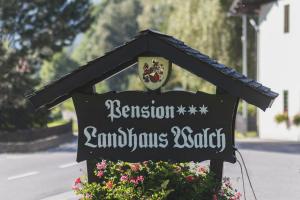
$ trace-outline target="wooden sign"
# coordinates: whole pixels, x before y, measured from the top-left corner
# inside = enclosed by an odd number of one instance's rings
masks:
[[[175,91],[158,94],[144,92],[130,91],[117,93],[113,92],[102,94],[90,94],[76,93],[72,95],[78,119],[79,132],[77,162],[97,158],[102,158],[112,160],[121,160],[133,162],[148,160],[196,161],[201,161],[211,159],[221,159],[232,163],[236,160],[233,148],[234,142],[233,132],[234,114],[234,109],[238,99],[229,95],[212,95],[200,92],[194,93],[179,91]]]

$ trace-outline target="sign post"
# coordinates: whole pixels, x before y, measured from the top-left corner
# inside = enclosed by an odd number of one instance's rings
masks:
[[[88,182],[98,181],[93,172],[95,165],[95,159],[105,158],[111,160],[122,160],[132,162],[137,162],[146,160],[183,162],[190,161],[199,161],[210,160],[210,167],[218,182],[222,181],[223,162],[236,163],[234,143],[234,129],[237,106],[240,98],[264,110],[271,106],[278,94],[259,83],[250,79],[231,68],[217,62],[173,37],[155,31],[145,30],[132,40],[83,66],[41,89],[27,96],[35,108],[45,107],[49,109],[69,98],[73,98],[79,125],[77,161],[87,161]],[[198,92],[194,93],[182,91],[173,91],[161,93],[160,89],[166,82],[170,76],[171,68],[171,62],[212,83],[218,87],[215,95]],[[138,62],[138,72],[143,83],[150,91],[146,92],[136,91],[109,92],[104,94],[95,94],[94,85],[121,71]]]

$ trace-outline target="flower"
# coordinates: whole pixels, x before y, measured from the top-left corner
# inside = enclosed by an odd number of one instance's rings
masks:
[[[75,185],[78,184],[80,184],[81,183],[81,179],[80,178],[76,178],[75,181]]]
[[[230,197],[233,199],[231,200],[240,200],[240,199],[242,195],[240,192],[236,192],[238,193],[235,193],[234,197]]]
[[[104,172],[102,171],[98,171],[97,175],[100,179],[104,174]]]
[[[224,176],[223,181],[226,187],[231,187],[230,178],[229,177],[225,177]]]
[[[85,193],[85,198],[88,199],[92,199],[92,195],[88,193],[86,195]]]
[[[123,182],[128,181],[128,176],[126,175],[122,175],[120,179],[120,181],[125,181]]]
[[[101,163],[97,163],[96,166],[98,170],[102,170],[106,169],[107,166],[106,161],[107,160],[102,160],[102,162]]]
[[[132,171],[136,172],[140,170],[140,164],[138,163],[134,163],[130,165]]]
[[[150,162],[148,161],[143,161],[143,164],[146,165]]]
[[[218,200],[218,199],[216,194],[213,195],[213,200]]]
[[[175,166],[174,172],[175,171],[177,173],[181,172],[181,167],[179,166]]]
[[[109,181],[106,183],[106,187],[109,189],[112,189],[113,185],[113,181]]]
[[[142,176],[138,176],[137,178],[137,182],[138,181],[142,183],[144,181],[144,177]]]
[[[81,179],[80,178],[76,178],[74,182],[74,185],[72,186],[72,190],[76,191],[80,190]]]
[[[203,166],[199,166],[197,170],[200,174],[207,173],[207,169]]]
[[[195,177],[191,175],[185,177],[186,179],[186,181],[191,182],[195,179]]]
[[[130,183],[132,183],[136,186],[138,184],[138,180],[134,178],[131,178],[130,181]]]
[[[108,161],[100,160],[96,166],[97,161],[94,166],[95,170],[95,174],[99,178],[97,182],[92,185],[82,178],[81,177],[74,180],[72,188],[74,193],[80,196],[81,199],[90,200],[98,198],[99,199],[108,199],[112,197],[112,195],[122,198],[125,193],[129,191],[138,191],[136,192],[132,192],[132,199],[151,199],[147,194],[158,195],[157,188],[172,190],[176,190],[176,199],[179,199],[187,197],[190,199],[195,195],[206,196],[206,191],[215,191],[215,192],[210,195],[211,200],[240,200],[244,197],[236,190],[231,186],[229,177],[222,179],[222,185],[220,185],[220,190],[216,191],[215,189],[215,182],[211,177],[214,175],[209,171],[207,167],[202,167],[200,163],[170,163],[162,161],[156,162],[148,161],[147,166],[145,162],[131,163],[120,161],[115,163]],[[181,187],[182,183],[190,187],[202,188],[206,190],[191,191],[191,190],[187,193],[186,187]],[[164,180],[163,182],[159,181],[156,181],[157,179]]]
[[[80,190],[80,187],[77,185],[73,185],[72,188],[72,190],[76,191]]]

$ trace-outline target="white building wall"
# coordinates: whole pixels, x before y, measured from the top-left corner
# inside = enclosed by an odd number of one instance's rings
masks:
[[[276,91],[279,95],[273,104],[272,108],[265,111],[267,112],[259,111],[258,116],[258,130],[261,138],[270,139],[297,140],[300,141],[300,128],[293,125],[288,129],[285,124],[277,124],[274,119],[275,115],[279,113],[283,113],[283,90],[288,90],[288,102],[290,119],[292,119],[294,115],[300,112],[300,0],[280,0],[276,2],[263,5],[261,11],[259,19],[260,29],[258,37],[258,78],[260,82]],[[290,7],[290,28],[289,33],[284,33],[284,6],[288,4]]]
[[[279,94],[272,107],[265,112],[259,110],[258,123],[258,130],[261,138],[270,139],[296,140],[300,141],[300,128],[293,125],[288,129],[285,124],[277,124],[274,119],[275,115],[283,112],[283,90],[288,90],[288,95],[289,115],[292,120],[294,115],[300,112],[300,30],[300,0],[278,0],[280,1],[263,5],[260,12],[259,21],[260,27],[258,39],[258,80],[265,85],[270,87]],[[290,5],[290,29],[289,33],[284,33],[284,6],[288,4]]]

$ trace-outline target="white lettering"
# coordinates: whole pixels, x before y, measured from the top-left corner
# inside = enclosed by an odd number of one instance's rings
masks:
[[[84,134],[87,140],[86,139],[85,145],[88,146],[92,148],[96,148],[97,146],[97,145],[90,143],[90,142],[92,138],[92,137],[96,137],[96,135],[97,129],[95,127],[91,126],[87,126],[84,130]],[[89,130],[93,130],[92,131],[90,134]]]

